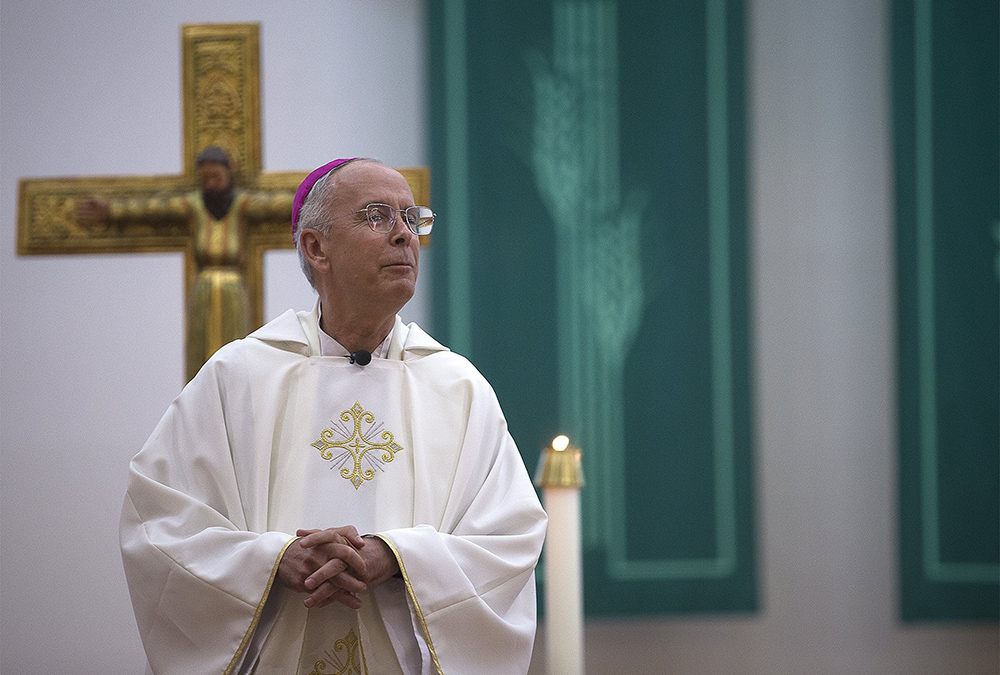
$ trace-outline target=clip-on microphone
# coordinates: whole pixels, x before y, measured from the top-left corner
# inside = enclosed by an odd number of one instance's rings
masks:
[[[372,358],[370,352],[362,349],[350,354],[350,363],[353,364],[357,363],[360,366],[364,366],[370,363]]]

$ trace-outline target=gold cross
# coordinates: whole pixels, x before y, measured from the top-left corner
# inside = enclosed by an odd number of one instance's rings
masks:
[[[346,463],[346,454],[350,454],[353,461],[353,468],[341,468],[341,477],[350,480],[357,490],[365,480],[372,480],[375,476],[375,471],[371,467],[379,463],[392,462],[396,454],[405,449],[394,440],[394,435],[388,431],[381,431],[382,443],[375,442],[368,437],[376,420],[372,412],[364,410],[358,401],[350,409],[341,412],[340,419],[344,422],[353,422],[353,431],[350,437],[340,441],[331,441],[335,434],[332,429],[323,429],[319,439],[311,444],[319,451],[323,459]],[[335,457],[331,448],[339,448],[345,452]],[[373,457],[379,450],[383,451],[382,457]],[[370,468],[363,469],[362,464],[365,459]],[[367,432],[362,429],[362,423],[369,425]],[[369,451],[375,451],[369,456]]]
[[[181,251],[185,254],[186,297],[190,294],[200,269],[196,256],[196,233],[189,221],[162,220],[151,212],[198,189],[195,158],[208,145],[219,145],[229,154],[236,187],[270,198],[271,207],[263,217],[248,221],[244,235],[239,240],[239,262],[236,273],[242,276],[248,292],[254,328],[263,322],[263,255],[265,250],[294,248],[289,226],[292,195],[307,171],[261,173],[259,30],[258,24],[193,24],[182,26],[183,77],[182,81],[184,166],[182,175],[21,179],[19,189],[18,230],[18,255],[42,254]],[[147,209],[137,208],[137,218],[122,221],[115,227],[84,227],[76,218],[77,203],[94,195],[125,204],[154,205]],[[211,336],[220,334],[225,317],[193,317],[189,301],[186,320],[191,330],[204,331],[205,341],[185,330],[188,378],[220,344],[214,344]],[[430,204],[430,179],[427,167],[399,169],[409,183],[417,204]],[[213,344],[208,353],[194,347],[193,341]]]

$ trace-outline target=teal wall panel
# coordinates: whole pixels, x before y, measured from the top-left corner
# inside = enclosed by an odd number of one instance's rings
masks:
[[[590,614],[643,614],[688,611],[752,611],[756,607],[746,212],[744,29],[742,3],[721,0],[679,3],[567,1],[484,3],[436,0],[429,3],[434,207],[441,219],[434,236],[435,330],[452,348],[469,356],[493,384],[529,468],[554,435],[566,432],[583,450],[586,485],[582,493],[586,611]]]
[[[997,249],[1000,224],[1000,18],[996,1],[951,3],[917,0],[893,3],[893,77],[894,127],[897,191],[897,244],[898,250],[901,539],[901,614],[907,620],[1000,620],[1000,272]]]

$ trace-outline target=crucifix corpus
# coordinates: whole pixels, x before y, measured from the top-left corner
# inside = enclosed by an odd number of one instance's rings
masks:
[[[184,174],[165,176],[91,177],[20,180],[17,245],[19,255],[42,254],[182,251],[185,255],[186,320],[185,341],[187,379],[191,379],[207,358],[228,341],[243,336],[263,323],[263,255],[265,250],[294,248],[290,225],[293,195],[307,171],[262,173],[259,82],[259,26],[255,24],[194,24],[181,26]],[[408,181],[417,204],[430,204],[429,169],[421,167],[399,169]],[[228,164],[235,190],[231,195],[213,199],[212,171]]]

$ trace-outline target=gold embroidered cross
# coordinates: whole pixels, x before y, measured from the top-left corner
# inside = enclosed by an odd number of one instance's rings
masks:
[[[353,422],[353,431],[349,437],[337,441],[332,440],[337,433],[332,429],[325,429],[320,433],[320,438],[311,445],[319,450],[322,458],[342,464],[348,462],[348,454],[353,460],[353,467],[344,466],[340,472],[340,476],[351,481],[357,491],[364,481],[373,479],[376,473],[372,467],[392,461],[396,453],[402,451],[403,447],[394,441],[393,434],[388,431],[382,431],[379,435],[383,442],[373,441],[369,436],[375,423],[375,415],[365,409],[357,402],[351,408],[340,413],[340,419],[344,422]],[[343,451],[335,456],[332,448],[338,448]],[[368,425],[366,429],[362,429],[362,423]],[[362,462],[369,466],[362,468]],[[381,450],[381,456],[376,455]]]
[[[336,642],[333,650],[338,653],[346,650],[344,664],[338,671],[327,674],[326,668],[331,666],[324,660],[317,661],[309,675],[367,675],[368,671],[359,641],[352,628],[346,637]],[[336,657],[332,657],[331,661],[340,661]],[[358,658],[360,653],[360,663]]]

